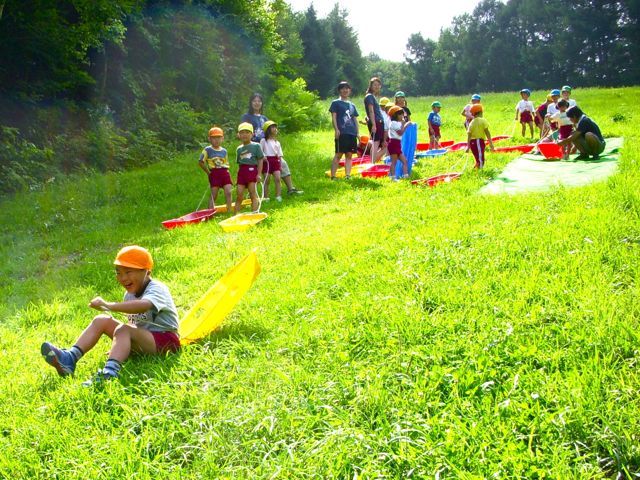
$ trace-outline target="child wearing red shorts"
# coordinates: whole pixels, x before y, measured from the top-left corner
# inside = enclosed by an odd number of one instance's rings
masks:
[[[266,175],[263,187],[264,196],[263,201],[269,201],[268,193],[269,179],[273,176],[276,195],[276,201],[282,202],[281,189],[281,160],[283,156],[282,149],[280,143],[277,139],[278,130],[277,125],[274,121],[268,121],[263,124],[264,137],[260,141],[260,146],[267,160],[263,162],[263,168],[262,173]]]
[[[224,139],[224,134],[221,128],[214,127],[209,130],[209,141],[211,145],[204,148],[200,155],[199,161],[199,165],[202,170],[207,173],[211,190],[211,195],[209,201],[209,209],[215,208],[215,201],[220,188],[224,191],[228,214],[232,212],[232,183],[229,171],[229,166],[227,150],[221,146]]]
[[[408,162],[401,149],[401,142],[402,136],[407,127],[411,122],[405,121],[405,113],[402,107],[398,106],[392,106],[389,110],[390,121],[388,151],[391,158],[389,176],[394,179],[398,179],[395,176],[396,168],[396,164],[399,158],[402,164],[403,178],[408,178]]]
[[[150,253],[143,247],[135,245],[122,248],[117,254],[114,261],[116,278],[126,291],[122,302],[108,302],[97,296],[89,303],[89,307],[101,311],[92,321],[69,349],[61,349],[49,342],[44,342],[41,346],[41,353],[47,363],[55,368],[60,376],[70,376],[74,374],[77,362],[96,345],[103,335],[110,337],[112,342],[106,363],[93,378],[82,384],[86,386],[111,380],[118,377],[122,364],[133,352],[154,355],[160,355],[177,351],[180,347],[178,315],[175,305],[167,286],[163,283],[151,278],[153,260]],[[126,314],[128,322],[123,323],[113,318],[111,311]]]
[[[520,90],[521,100],[517,103],[515,120],[520,121],[522,128],[522,135],[524,138],[526,131],[526,125],[529,125],[530,135],[533,140],[534,134],[534,123],[535,107],[532,101],[528,100],[532,92],[528,89],[524,89]]]
[[[436,149],[441,147],[439,141],[441,137],[440,126],[441,128],[442,121],[439,113],[441,109],[441,103],[438,101],[436,101],[431,104],[432,110],[428,117],[428,124],[429,130],[430,144],[429,149]]]
[[[471,107],[470,112],[474,118],[470,123],[468,129],[468,138],[466,152],[471,150],[475,159],[475,168],[482,169],[485,163],[485,136],[490,146],[490,150],[493,152],[494,148],[489,130],[489,125],[486,119],[482,118],[483,114],[483,108],[481,104],[476,104]]]
[[[236,184],[237,188],[235,207],[236,214],[240,211],[245,189],[249,190],[252,206],[252,211],[257,212],[259,207],[259,203],[256,186],[256,183],[262,179],[261,174],[263,167],[264,155],[259,144],[252,141],[253,131],[252,123],[244,122],[238,126],[238,137],[241,142],[236,151],[236,157],[239,167]]]
[[[573,124],[567,115],[567,110],[570,106],[570,103],[566,99],[562,99],[557,102],[557,107],[558,111],[551,117],[551,121],[556,122],[559,127],[559,135],[558,137],[560,141],[567,139],[573,134]],[[568,160],[572,147],[572,143],[567,143],[563,145],[563,159]]]

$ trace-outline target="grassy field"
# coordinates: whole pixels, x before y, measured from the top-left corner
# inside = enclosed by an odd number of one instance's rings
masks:
[[[405,182],[356,180],[330,182],[324,175],[333,152],[330,131],[282,137],[284,151],[303,196],[264,205],[270,217],[259,226],[241,234],[223,234],[216,221],[165,232],[159,222],[194,210],[208,185],[196,165],[198,151],[137,171],[52,181],[44,187],[0,202],[0,478],[181,478],[345,478],[532,479],[638,478],[640,474],[640,193],[638,88],[576,90],[573,97],[601,126],[605,136],[625,136],[619,173],[607,181],[576,189],[556,188],[544,194],[486,196],[476,193],[517,154],[492,154],[482,172],[468,170],[459,181],[433,189],[416,188]],[[115,301],[123,295],[110,265],[120,245],[135,243],[149,247],[156,259],[155,277],[167,282],[182,315],[206,289],[251,248],[256,248],[264,271],[218,333],[167,358],[135,358],[126,363],[121,378],[102,389],[87,389],[79,385],[102,365],[109,344],[104,340],[80,362],[74,379],[60,379],[38,354],[44,339],[67,347],[94,315],[86,305],[95,294]],[[511,134],[517,93],[483,95],[492,134]],[[464,139],[460,113],[467,97],[443,97],[443,139]],[[420,165],[413,176],[445,172],[464,155],[454,153]],[[421,141],[430,99],[409,99],[414,121],[422,122]]]

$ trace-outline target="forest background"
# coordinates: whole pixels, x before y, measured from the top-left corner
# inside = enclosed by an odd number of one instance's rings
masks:
[[[325,127],[329,119],[323,99],[332,96],[338,80],[350,80],[356,98],[363,95],[370,76],[380,76],[385,86],[384,95],[401,89],[411,96],[514,90],[521,88],[546,89],[568,83],[575,87],[632,85],[640,83],[640,1],[531,0],[481,1],[473,12],[456,17],[450,26],[443,26],[438,41],[410,34],[404,62],[387,61],[374,55],[364,56],[347,14],[338,4],[325,18],[318,18],[313,6],[298,14],[283,0],[71,0],[52,2],[45,0],[0,0],[0,196],[26,189],[37,189],[61,175],[125,169],[169,158],[176,151],[196,148],[205,141],[206,129],[213,124],[222,126],[231,136],[251,92],[264,93],[268,117],[278,120],[284,133]],[[388,33],[388,22],[380,22],[381,42]]]

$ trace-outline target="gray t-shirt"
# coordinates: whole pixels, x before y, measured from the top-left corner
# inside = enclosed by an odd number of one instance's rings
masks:
[[[149,310],[143,313],[135,314],[127,314],[128,321],[132,324],[152,332],[178,331],[178,314],[173,300],[167,286],[159,281],[152,279],[147,285],[141,296],[137,296],[128,292],[124,296],[124,301],[140,300],[143,299],[148,300],[152,303],[153,307]]]

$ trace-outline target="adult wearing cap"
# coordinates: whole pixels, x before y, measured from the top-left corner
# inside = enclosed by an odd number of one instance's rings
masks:
[[[558,144],[562,146],[569,144],[573,144],[580,153],[576,160],[588,160],[590,155],[594,160],[598,159],[600,155],[604,150],[606,143],[598,125],[590,118],[577,106],[573,106],[566,111],[567,116],[575,126],[575,131],[569,138],[559,141]]]
[[[377,98],[380,94],[382,87],[382,81],[377,77],[371,77],[369,84],[364,100],[364,105],[367,116],[367,124],[373,144],[373,151],[371,155],[373,163],[376,163],[383,152],[386,140],[382,113]]]
[[[397,91],[394,96],[394,101],[395,105],[399,106],[403,109],[405,116],[405,121],[411,121],[411,112],[408,106],[405,93],[402,91]]]
[[[476,93],[472,95],[470,101],[463,109],[461,113],[462,116],[465,117],[465,121],[464,125],[466,131],[467,130],[471,121],[472,121],[474,117],[470,111],[472,106],[480,103],[481,99],[480,95]]]
[[[549,94],[552,99],[552,103],[548,104],[546,118],[552,130],[557,130],[558,126],[556,122],[552,122],[550,119],[558,114],[559,110],[557,106],[557,103],[561,95],[560,89],[552,89]]]
[[[574,107],[572,106],[577,106],[577,102],[573,99],[570,98],[572,93],[572,87],[567,85],[566,85],[561,88],[561,95],[564,100],[566,100],[569,104],[569,108]]]

